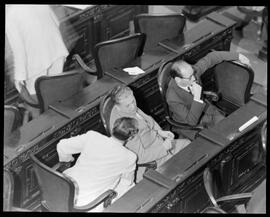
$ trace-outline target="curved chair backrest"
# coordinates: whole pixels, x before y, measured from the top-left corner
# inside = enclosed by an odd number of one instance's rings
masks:
[[[107,134],[107,136],[111,136],[110,121],[111,112],[114,105],[114,103],[111,97],[111,92],[108,92],[103,98],[100,103],[100,114],[102,122]]]
[[[251,88],[254,78],[254,71],[248,66],[237,62],[225,61],[215,66],[214,69],[215,76],[218,92],[221,92],[222,98],[236,105],[241,106],[248,102],[250,95]]]
[[[146,51],[157,46],[159,42],[163,40],[168,38],[172,38],[182,33],[184,29],[186,23],[186,19],[184,15],[177,13],[173,14],[140,14],[136,16],[135,15],[134,22],[135,32],[140,33],[145,33],[147,37],[145,46],[144,50]]]
[[[30,157],[33,162],[34,169],[38,182],[41,191],[42,199],[45,203],[48,210],[54,212],[67,212],[71,211],[74,206],[74,201],[75,187],[73,182],[63,174],[56,171],[41,162],[37,157],[32,154]]]
[[[58,75],[46,76],[42,76],[38,78],[35,82],[35,87],[38,100],[40,104],[40,112],[42,113],[48,110],[49,105],[55,102],[64,100],[70,97],[80,91],[83,87],[83,77],[82,72],[75,70],[71,70],[73,71],[64,72]]]
[[[219,207],[218,206],[216,199],[214,197],[214,192],[213,187],[214,187],[212,174],[209,168],[208,167],[204,169],[203,178],[205,189],[211,201],[215,207]]]
[[[267,149],[266,144],[267,146],[267,121],[265,121],[265,123],[263,125],[261,129],[261,137],[263,150],[265,153],[266,154]]]
[[[168,105],[166,99],[166,94],[168,86],[169,83],[171,78],[171,73],[170,75],[171,70],[172,62],[165,62],[167,63],[163,63],[159,69],[157,78],[158,82],[159,90],[161,94],[163,106],[165,111],[166,115],[170,117],[170,114]]]
[[[10,211],[12,210],[13,202],[14,184],[14,180],[12,175],[8,170],[4,169],[3,178],[3,210],[6,211]]]
[[[4,138],[7,138],[10,134],[13,131],[19,126],[22,124],[22,118],[21,116],[18,108],[14,106],[10,105],[4,105]]]
[[[132,61],[138,57],[142,55],[146,36],[143,34],[138,33],[136,34],[127,36],[119,38],[98,43],[95,47],[94,52],[95,60],[99,76],[103,76],[105,72],[114,68],[122,68]]]

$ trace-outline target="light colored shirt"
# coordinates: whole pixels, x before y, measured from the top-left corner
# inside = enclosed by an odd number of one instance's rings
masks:
[[[14,81],[26,81],[34,77],[41,76],[58,58],[66,58],[68,54],[68,51],[63,41],[59,28],[59,22],[53,11],[52,11],[48,5],[8,5],[6,8],[6,29],[5,29],[13,55],[14,61]],[[31,87],[28,88],[30,93],[35,93],[33,82],[31,82]]]
[[[71,177],[75,180],[79,190],[77,197],[76,205],[80,206],[85,205],[90,202],[109,189],[117,189],[120,182],[127,189],[134,184],[133,182],[134,176],[134,172],[136,165],[136,155],[123,146],[119,141],[111,137],[108,137],[94,131],[88,131],[86,134],[80,135],[66,139],[62,139],[57,145],[57,150],[59,157],[59,161],[67,162],[73,159],[72,154],[81,153],[74,166],[64,171],[63,173]]]

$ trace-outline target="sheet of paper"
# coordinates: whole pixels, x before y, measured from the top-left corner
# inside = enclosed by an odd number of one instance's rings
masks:
[[[239,128],[240,133],[242,131],[252,124],[253,123],[259,119],[257,118],[259,117],[255,116],[252,118],[240,127]]]
[[[128,72],[129,75],[136,75],[145,73],[145,71],[144,71],[139,67],[138,66],[134,67],[124,68],[123,71]]]

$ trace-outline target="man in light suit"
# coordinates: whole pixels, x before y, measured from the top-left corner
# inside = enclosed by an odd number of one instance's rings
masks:
[[[249,61],[244,55],[232,52],[220,51],[213,51],[198,61],[195,65],[191,65],[183,60],[179,60],[173,63],[171,70],[172,77],[169,83],[166,95],[166,99],[169,106],[170,111],[172,112],[172,116],[175,121],[182,122],[195,126],[200,123],[206,127],[212,126],[224,118],[223,114],[220,113],[215,107],[205,103],[201,97],[202,89],[201,85],[196,82],[200,77],[206,70],[223,61],[241,61],[242,63],[250,65]]]
[[[110,129],[111,129],[116,119],[123,117],[130,117],[135,119],[138,123],[138,127],[139,131],[137,135],[132,139],[127,142],[126,147],[130,150],[137,154],[139,164],[146,163],[153,161],[157,161],[157,167],[158,167],[167,160],[185,147],[191,142],[187,139],[180,139],[174,140],[174,134],[171,132],[162,130],[161,128],[151,116],[147,115],[141,110],[137,107],[135,98],[132,91],[129,87],[123,85],[119,85],[114,88],[112,92],[112,96],[115,104],[111,112],[110,121]],[[142,179],[145,168],[141,167],[140,166],[136,174],[136,182],[138,182]]]

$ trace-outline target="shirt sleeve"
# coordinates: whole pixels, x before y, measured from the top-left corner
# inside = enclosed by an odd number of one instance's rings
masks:
[[[195,70],[196,76],[199,78],[206,70],[223,61],[231,61],[238,60],[239,58],[239,53],[235,52],[221,51],[215,51],[208,53],[205,57],[201,58],[193,67]]]
[[[81,152],[84,146],[84,145],[89,138],[89,136],[91,132],[88,132],[88,133],[65,139],[60,140],[60,141],[57,145],[57,150],[60,162],[68,162],[73,160],[72,154],[76,154]]]
[[[137,156],[132,152],[128,150],[126,151],[128,151],[126,155],[126,162],[124,170],[121,177],[121,181],[122,185],[125,185],[129,186],[133,184],[134,180],[134,175],[136,166],[136,162]]]

